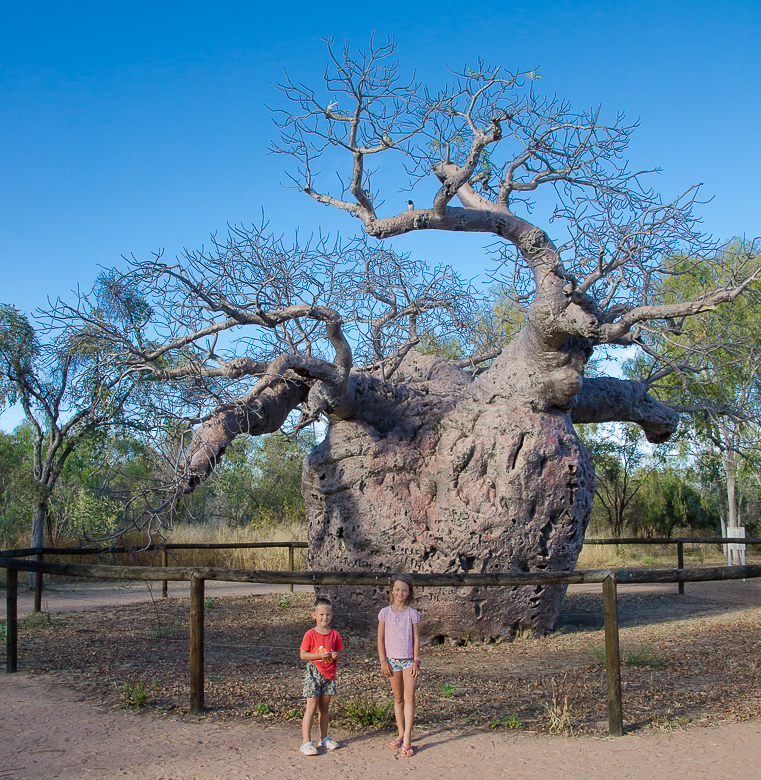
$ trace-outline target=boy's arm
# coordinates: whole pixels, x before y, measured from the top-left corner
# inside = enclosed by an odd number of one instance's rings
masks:
[[[335,631],[336,635],[335,643],[335,648],[331,651],[330,656],[333,660],[340,660],[342,656],[344,645],[339,633]]]
[[[316,652],[310,652],[306,649],[305,644],[308,648],[309,644],[307,639],[309,632],[306,633],[300,649],[300,659],[304,661],[312,661],[325,660],[331,657],[330,651]]]
[[[327,651],[319,652],[312,653],[302,649],[300,652],[300,656],[301,660],[308,661],[323,660],[327,659],[331,657],[331,651]]]

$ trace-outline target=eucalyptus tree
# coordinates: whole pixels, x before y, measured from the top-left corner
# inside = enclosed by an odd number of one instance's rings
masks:
[[[725,487],[726,527],[737,528],[740,524],[740,508],[744,484],[754,481],[761,462],[761,295],[761,286],[755,281],[732,307],[719,307],[698,318],[674,318],[666,334],[644,334],[642,355],[630,365],[630,371],[646,377],[654,392],[681,412],[691,414],[692,441],[695,454],[706,448],[717,451],[721,459]],[[738,268],[742,270],[759,258],[757,242],[737,240],[724,247],[713,258],[679,258],[673,275],[661,281],[657,298],[667,304],[679,299],[696,295],[706,288],[724,284]]]
[[[59,312],[53,310],[43,326],[36,328],[25,315],[11,305],[1,304],[0,309],[0,409],[19,403],[30,429],[32,442],[31,469],[34,485],[30,508],[31,522],[30,542],[32,547],[42,547],[50,500],[67,462],[77,448],[105,430],[122,422],[126,404],[134,385],[132,380],[125,381],[125,371],[108,359],[84,330],[68,322],[61,328],[56,322]]]
[[[714,247],[696,228],[694,187],[665,200],[648,188],[646,171],[630,171],[623,157],[634,127],[620,115],[606,124],[599,111],[576,112],[564,101],[537,92],[537,74],[480,65],[461,71],[450,86],[436,92],[401,76],[391,41],[359,53],[330,47],[325,82],[310,87],[288,78],[280,85],[284,105],[276,116],[282,135],[275,148],[294,162],[289,175],[304,195],[347,214],[365,235],[350,245],[287,247],[256,229],[236,229],[206,251],[188,253],[175,262],[131,260],[128,268],[112,276],[111,294],[141,296],[150,315],[132,332],[93,313],[84,298],[74,313],[109,343],[115,361],[166,386],[176,409],[184,409],[190,441],[179,463],[178,490],[189,491],[211,473],[236,435],[268,433],[288,424],[298,408],[297,428],[326,419],[326,436],[305,459],[302,486],[307,508],[311,567],[331,570],[530,571],[572,568],[580,551],[594,493],[593,465],[573,424],[624,420],[638,424],[651,442],[664,442],[676,429],[679,412],[650,395],[648,382],[583,375],[593,351],[616,345],[656,349],[675,321],[733,302],[755,276],[756,267],[737,265],[693,296],[662,303],[656,296],[661,280],[678,271],[676,257],[708,258]],[[433,332],[439,345],[456,336],[464,349],[476,343],[479,307],[467,285],[445,266],[430,270],[379,241],[431,230],[486,234],[523,323],[509,344],[496,337],[489,350],[448,359],[415,348]],[[565,589],[553,586],[499,591],[477,589],[427,593],[426,637],[493,639],[511,636],[521,625],[542,633],[554,625]],[[336,588],[333,595],[344,614],[371,616],[380,594]],[[383,188],[412,187],[409,201],[396,211],[375,187],[381,168]],[[533,196],[554,205],[541,225],[531,218]],[[320,167],[350,172],[326,182]]]

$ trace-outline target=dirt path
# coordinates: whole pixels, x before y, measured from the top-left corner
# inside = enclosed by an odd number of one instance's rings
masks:
[[[50,576],[42,594],[42,612],[73,612],[127,604],[146,602],[161,599],[161,582],[148,582],[134,581],[116,585],[113,581],[94,581],[62,582]],[[235,596],[270,593],[286,593],[289,586],[220,582],[208,579],[205,583],[205,594],[210,597]],[[19,618],[31,614],[33,608],[34,592],[22,586],[18,592],[17,614]],[[169,598],[189,598],[190,591],[188,582],[171,582],[168,587]],[[0,605],[0,619],[6,619],[6,604],[3,596]],[[309,586],[295,586],[295,591],[313,591]],[[5,593],[4,589],[0,589],[1,594]]]
[[[409,760],[386,748],[387,734],[334,734],[344,743],[341,750],[309,759],[298,754],[298,726],[265,728],[233,723],[183,722],[142,713],[136,714],[94,705],[47,677],[20,674],[0,677],[0,735],[0,777],[4,780],[66,780],[132,778],[143,780],[242,780],[267,777],[271,780],[323,777],[342,778],[415,778],[421,780],[462,780],[476,771],[482,780],[496,778],[585,780],[682,778],[720,780],[761,779],[761,723],[731,723],[717,728],[616,739],[557,738],[527,734],[430,732],[417,735],[418,754]]]
[[[477,771],[480,780],[498,778],[584,780],[686,778],[761,780],[761,721],[729,723],[711,728],[689,727],[682,731],[641,733],[617,739],[586,737],[565,738],[510,731],[454,731],[430,729],[416,733],[417,755],[409,760],[386,748],[389,733],[332,732],[345,746],[335,753],[306,759],[299,752],[299,725],[269,727],[249,722],[180,719],[144,711],[133,713],[86,699],[52,675],[21,674],[0,676],[0,780],[66,780],[132,778],[143,780],[291,780],[295,778],[418,778],[422,780],[463,780]],[[676,619],[687,613],[744,609],[761,604],[761,582],[688,584],[684,601],[666,598],[675,586],[656,586],[647,605],[634,620],[645,621],[660,587]],[[72,611],[152,599],[146,587],[123,589],[98,583],[57,583],[46,592],[46,609]],[[208,582],[218,596],[254,593],[253,587]],[[21,613],[31,604],[31,594],[21,593]],[[169,593],[179,599],[188,595],[172,583]],[[565,615],[568,621],[585,623],[586,614]]]

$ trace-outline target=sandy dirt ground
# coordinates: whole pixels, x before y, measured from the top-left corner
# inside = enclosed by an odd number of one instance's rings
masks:
[[[563,738],[525,733],[432,730],[416,732],[417,755],[408,759],[387,748],[388,733],[379,734],[333,731],[333,736],[341,741],[342,749],[307,759],[298,752],[300,740],[298,725],[269,727],[247,723],[180,720],[147,712],[130,712],[87,700],[52,676],[21,674],[0,676],[0,780],[80,780],[84,778],[139,778],[143,780],[250,780],[267,777],[273,780],[327,776],[334,778],[388,778],[413,777],[422,780],[463,780],[475,772],[484,780],[496,778],[591,780],[615,777],[647,780],[664,778],[761,779],[761,721],[737,722],[711,728],[690,727],[682,731],[628,735],[618,739],[586,737]],[[149,600],[161,594],[144,586],[117,589],[107,583],[53,583],[43,598],[45,611],[74,611]],[[710,583],[713,592],[695,593],[710,584],[690,587],[696,597],[725,601],[725,609],[759,602],[759,583],[749,583],[750,589]],[[214,595],[241,595],[285,589],[265,586],[206,583]],[[29,614],[32,595],[22,590],[19,594],[19,614]],[[170,584],[170,596],[187,597],[182,585]]]
[[[296,778],[417,778],[421,780],[463,780],[476,773],[483,780],[498,778],[584,780],[686,778],[750,780],[761,777],[761,722],[732,723],[721,727],[616,739],[568,738],[499,733],[434,731],[416,734],[417,755],[407,759],[386,747],[388,735],[334,733],[343,748],[308,759],[298,752],[298,726],[270,728],[232,723],[185,722],[97,706],[44,676],[20,674],[0,677],[0,777],[4,780],[68,780],[126,778],[144,780],[292,780]]]
[[[42,612],[73,612],[126,604],[132,604],[161,599],[161,583],[136,581],[120,584],[107,580],[100,582],[95,581],[63,582],[51,577],[47,582],[42,598]],[[213,598],[225,596],[243,596],[268,593],[286,593],[289,586],[220,582],[209,580],[205,582],[205,594]],[[21,618],[32,613],[34,598],[34,592],[22,586],[18,589],[17,614]],[[188,582],[170,582],[168,588],[169,598],[189,598],[190,587]],[[5,590],[0,590],[3,597],[0,602],[0,620],[6,618]],[[297,592],[314,592],[310,586],[294,586]]]

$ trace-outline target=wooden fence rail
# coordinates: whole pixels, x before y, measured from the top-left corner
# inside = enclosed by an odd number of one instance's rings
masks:
[[[738,538],[712,537],[707,538],[695,537],[643,538],[629,537],[627,538],[617,538],[585,539],[584,544],[597,545],[668,545],[675,544],[677,549],[677,569],[684,569],[684,544],[738,544]],[[740,543],[752,545],[761,545],[761,538],[743,538]],[[685,595],[684,581],[678,581],[678,595]]]
[[[288,548],[288,571],[294,571],[294,549],[308,548],[308,543],[301,541],[290,541],[288,542],[256,542],[224,543],[151,544],[140,548],[122,546],[105,548],[71,547],[66,548],[54,547],[40,547],[0,551],[0,559],[35,556],[38,562],[43,562],[45,555],[71,556],[86,555],[112,555],[145,552],[161,552],[162,567],[168,567],[168,551],[190,549],[261,549]],[[38,570],[35,579],[35,592],[33,612],[41,612],[41,607],[43,583],[42,570]],[[162,598],[168,598],[168,582],[165,578],[162,582]],[[289,585],[289,591],[293,593],[293,585]]]
[[[204,712],[204,580],[278,584],[379,586],[389,584],[391,574],[387,572],[309,572],[220,569],[208,567],[171,567],[103,566],[44,562],[14,558],[0,558],[0,568],[7,568],[7,673],[17,671],[17,571],[27,571],[72,576],[163,581],[191,581],[190,630],[190,713],[196,715]],[[756,578],[761,577],[761,564],[700,569],[639,570],[583,570],[579,571],[475,574],[414,574],[413,581],[417,587],[493,587],[564,584],[603,583],[609,732],[610,736],[623,736],[623,709],[620,670],[617,589],[618,583],[655,583],[709,581]]]
[[[103,548],[73,547],[66,548],[42,547],[0,551],[0,559],[30,556],[36,556],[37,562],[43,562],[45,555],[87,555],[120,554],[140,552],[161,552],[163,568],[168,566],[168,551],[174,550],[209,549],[223,549],[288,548],[288,571],[294,571],[294,548],[308,548],[308,543],[304,541],[286,542],[194,543],[183,543],[150,544],[138,549],[124,546]],[[586,539],[583,544],[596,545],[677,545],[677,569],[684,569],[684,544],[721,544],[738,543],[738,538],[712,537],[678,537],[660,538],[615,537],[598,539]],[[42,571],[35,577],[35,595],[33,612],[41,612],[42,586]],[[761,538],[743,538],[741,543],[749,545],[761,545]],[[162,579],[162,598],[168,598],[168,579]],[[677,580],[679,595],[684,595],[684,580]],[[289,582],[289,591],[293,593],[293,584]]]

